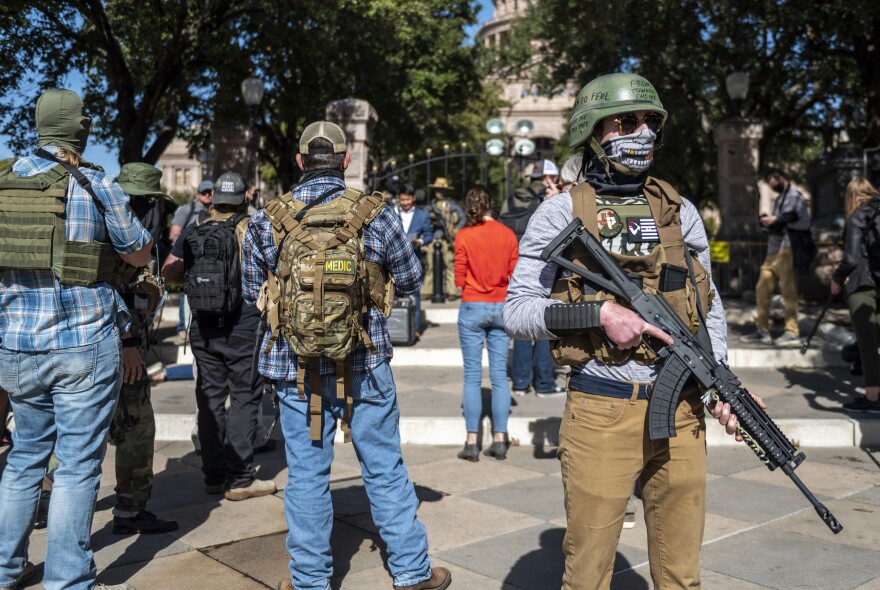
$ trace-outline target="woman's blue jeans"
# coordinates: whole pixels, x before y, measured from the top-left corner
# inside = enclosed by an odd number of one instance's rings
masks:
[[[504,330],[502,317],[503,303],[462,302],[458,317],[458,327],[463,358],[464,377],[463,392],[463,404],[467,432],[478,432],[483,407],[481,390],[482,376],[482,353],[484,341],[488,347],[490,379],[492,387],[491,399],[493,431],[497,433],[506,433],[508,417],[510,412],[510,391],[507,379],[507,363],[510,343],[510,339]]]
[[[99,486],[108,433],[122,382],[120,338],[114,328],[109,336],[94,344],[42,352],[17,352],[0,348],[0,385],[8,391],[15,419],[13,443],[0,485],[0,587],[13,586],[27,559],[29,537],[33,526],[42,483],[53,447],[60,463],[54,477],[52,500],[49,510],[47,548],[43,585],[47,590],[66,589],[87,590],[93,587],[97,572],[90,545],[91,527]]]

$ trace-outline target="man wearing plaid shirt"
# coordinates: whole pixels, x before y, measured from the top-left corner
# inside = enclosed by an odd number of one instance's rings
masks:
[[[60,588],[89,589],[95,587],[96,569],[90,545],[90,533],[108,432],[122,380],[120,334],[128,331],[130,323],[128,311],[112,284],[100,281],[84,287],[60,282],[50,270],[12,270],[3,268],[0,288],[0,387],[8,391],[17,425],[0,487],[0,589],[15,588],[33,573],[33,564],[27,562],[27,538],[33,525],[42,482],[53,447],[60,463],[54,477],[53,497],[48,518],[48,542],[43,583],[48,590]],[[152,244],[150,236],[133,214],[124,191],[101,172],[84,166],[80,171],[95,194],[91,195],[69,176],[65,205],[64,238],[72,242],[107,242],[123,260],[136,267],[148,263]],[[90,119],[82,115],[83,103],[76,93],[52,88],[37,100],[36,118],[41,154],[18,160],[4,178],[32,176],[52,170],[62,161],[79,168],[89,133]],[[0,240],[15,240],[8,235],[15,219],[4,215],[0,224]],[[11,202],[0,192],[0,200]]]
[[[386,320],[381,310],[371,309],[365,317],[366,329],[378,352],[371,353],[360,343],[352,361],[353,405],[350,421],[352,439],[360,462],[373,519],[388,549],[388,564],[396,588],[411,590],[441,590],[449,586],[452,577],[446,568],[430,568],[426,530],[415,514],[419,503],[401,455],[395,384],[389,364],[392,353]],[[265,352],[269,334],[264,339],[259,364],[260,373],[275,382],[281,405],[281,422],[286,444],[288,475],[284,505],[288,525],[287,548],[291,556],[289,567],[291,578],[280,581],[278,590],[328,590],[332,569],[330,534],[334,521],[329,485],[336,420],[343,416],[344,402],[336,399],[335,363],[321,358],[321,372],[323,423],[322,441],[309,440],[309,383],[306,379],[302,399],[296,389],[297,361],[284,338],[277,339],[270,353]],[[345,188],[343,173],[350,161],[344,131],[330,122],[309,124],[300,139],[300,153],[296,157],[297,164],[304,172],[301,182],[292,192],[293,197],[307,204],[330,191],[329,201],[340,196]],[[385,208],[363,231],[366,261],[382,265],[393,278],[398,296],[419,292],[421,267],[397,216]],[[245,302],[256,303],[268,269],[277,272],[278,256],[271,223],[261,210],[251,218],[242,249],[242,288]]]

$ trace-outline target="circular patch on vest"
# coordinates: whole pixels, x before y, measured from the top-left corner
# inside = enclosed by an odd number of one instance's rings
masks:
[[[598,210],[597,215],[597,221],[599,234],[604,238],[613,238],[620,234],[624,226],[619,215],[612,209],[607,208]]]

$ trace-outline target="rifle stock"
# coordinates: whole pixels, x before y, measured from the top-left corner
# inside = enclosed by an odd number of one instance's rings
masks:
[[[706,350],[690,329],[670,307],[661,295],[645,293],[628,276],[579,219],[575,219],[542,251],[541,258],[576,274],[594,286],[612,294],[647,322],[663,330],[672,337],[674,343],[659,350],[662,366],[649,400],[648,428],[651,441],[675,436],[675,414],[682,388],[693,379],[715,401],[729,404],[738,421],[738,432],[757,456],[771,471],[780,468],[796,485],[807,498],[825,523],[836,534],[842,530],[842,525],[815,497],[794,473],[794,469],[806,458],[799,452],[744,387],[727,365],[715,359],[711,350]],[[603,270],[605,277],[565,258],[564,253],[578,239]]]

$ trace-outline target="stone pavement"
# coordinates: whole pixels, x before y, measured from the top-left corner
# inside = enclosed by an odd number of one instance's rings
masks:
[[[709,447],[708,510],[702,559],[704,588],[723,590],[767,588],[851,589],[880,590],[880,461],[874,452],[856,449],[806,449],[807,459],[796,472],[844,524],[844,532],[835,536],[823,525],[805,499],[780,472],[770,472],[744,447]],[[561,545],[565,526],[562,485],[553,447],[514,446],[505,463],[484,457],[474,465],[454,458],[458,447],[410,446],[403,452],[421,501],[419,516],[428,529],[433,564],[452,569],[454,590],[559,590],[563,564]],[[128,582],[139,590],[204,589],[256,590],[274,587],[287,571],[282,493],[237,503],[204,494],[198,458],[187,442],[170,442],[157,445],[155,492],[150,508],[161,516],[179,519],[182,528],[172,534],[123,538],[110,533],[113,475],[113,447],[108,448],[92,539],[102,583]],[[336,517],[332,537],[334,552],[333,589],[391,589],[391,579],[383,564],[384,547],[372,522],[352,445],[338,445],[331,486]],[[623,590],[651,588],[640,502],[636,529],[622,531],[612,588]],[[287,475],[281,450],[258,456],[260,476],[284,485]],[[34,531],[29,557],[39,565],[45,552],[46,531]]]

